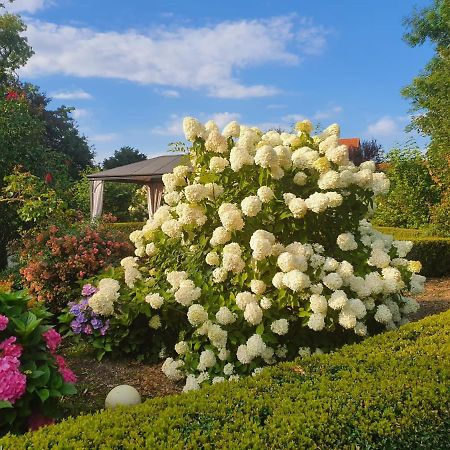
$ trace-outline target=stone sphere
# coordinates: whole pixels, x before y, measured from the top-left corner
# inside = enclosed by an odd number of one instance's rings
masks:
[[[134,387],[127,385],[120,385],[113,388],[108,394],[105,400],[105,408],[112,408],[119,405],[128,406],[136,405],[141,403],[141,398],[139,393]]]

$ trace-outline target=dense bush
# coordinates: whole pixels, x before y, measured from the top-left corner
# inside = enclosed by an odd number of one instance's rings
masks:
[[[143,298],[135,298],[131,301],[130,291],[126,287],[122,287],[114,278],[121,279],[123,275],[123,269],[112,269],[93,279],[98,283],[99,289],[90,284],[84,284],[81,293],[81,299],[70,303],[59,317],[59,321],[62,325],[61,330],[64,334],[71,335],[74,342],[86,342],[94,349],[97,359],[101,360],[106,354],[115,358],[126,355],[130,355],[139,360],[143,359],[155,361],[161,357],[160,353],[164,346],[175,343],[175,337],[167,333],[160,333],[156,335],[151,319],[154,315],[149,304],[145,302]],[[116,302],[114,311],[97,310],[95,305],[90,306],[92,296],[100,290],[107,291],[118,299],[120,289],[120,301]]]
[[[142,228],[145,224],[145,222],[119,222],[115,223],[111,223],[107,225],[106,226],[111,230],[115,230],[120,231],[124,233],[128,236],[134,231],[135,231]]]
[[[49,421],[58,416],[58,399],[62,396],[76,394],[74,385],[76,378],[72,371],[68,368],[64,359],[56,352],[62,337],[48,325],[50,314],[40,305],[33,308],[28,307],[29,298],[25,292],[8,292],[0,288],[0,435],[10,432],[21,432]]]
[[[6,450],[17,450],[29,448],[79,449],[106,448],[149,448],[158,449],[205,448],[264,448],[303,449],[310,448],[333,449],[355,448],[366,449],[428,449],[443,450],[448,448],[449,422],[449,373],[450,311],[366,340],[360,344],[347,346],[332,354],[311,356],[263,370],[261,374],[234,382],[221,383],[196,392],[150,400],[141,405],[127,409],[120,408],[67,420],[62,423],[19,437],[5,437],[0,442]]]
[[[24,282],[31,294],[39,300],[47,303],[49,308],[56,311],[78,296],[79,282],[89,278],[111,265],[117,262],[132,251],[127,237],[123,233],[110,230],[102,223],[95,227],[85,222],[79,222],[70,227],[51,226],[46,230],[23,239],[23,248],[21,256],[23,265],[21,272],[24,278]]]
[[[450,275],[450,238],[428,237],[422,238],[413,239],[414,246],[410,254],[411,258],[419,259],[423,263],[422,271],[425,276],[439,277],[441,276]]]
[[[298,133],[261,132],[233,122],[221,133],[212,121],[205,126],[188,117],[184,123],[187,138],[194,142],[189,150],[190,166],[177,166],[172,173],[163,175],[166,205],[161,207],[141,230],[132,232],[130,238],[136,246],[135,255],[120,262],[124,270],[120,291],[110,289],[106,280],[88,302],[95,313],[110,318],[127,305],[142,309],[146,303],[150,327],[155,329],[158,336],[165,334],[179,340],[174,347],[170,341],[165,342],[169,356],[162,367],[165,374],[173,380],[186,379],[185,390],[196,389],[202,384],[258,372],[263,365],[286,359],[292,359],[307,346],[328,349],[382,330],[395,328],[406,321],[406,316],[416,310],[418,304],[402,295],[406,291],[420,292],[425,278],[417,275],[421,263],[404,259],[411,248],[411,242],[400,242],[373,229],[365,219],[374,194],[386,193],[389,184],[384,174],[375,172],[375,163],[366,162],[357,167],[348,161],[348,147],[338,145],[339,129],[335,124],[318,136],[310,136],[311,124],[307,121],[298,124]]]
[[[432,178],[425,157],[418,149],[411,148],[395,149],[387,154],[387,168],[386,172],[391,184],[390,192],[386,196],[377,198],[377,207],[373,220],[374,225],[393,227],[416,228],[426,226],[429,222],[432,208],[439,200],[439,189]]]

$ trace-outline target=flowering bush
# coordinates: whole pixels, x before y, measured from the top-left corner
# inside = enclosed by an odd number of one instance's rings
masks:
[[[58,414],[58,401],[59,397],[76,393],[74,385],[76,378],[75,374],[68,368],[64,358],[56,352],[61,340],[60,334],[46,324],[50,316],[42,307],[29,309],[27,305],[30,298],[23,292],[9,293],[0,290],[0,435],[10,432],[21,432],[51,422]]]
[[[155,329],[160,325],[159,318],[152,311],[150,305],[136,294],[131,302],[130,292],[127,286],[120,286],[119,282],[112,277],[119,278],[123,276],[123,270],[112,269],[92,280],[97,283],[98,287],[88,284],[84,285],[81,292],[82,298],[76,302],[71,302],[58,319],[63,325],[62,331],[67,331],[77,340],[82,340],[90,344],[95,350],[97,359],[101,360],[106,354],[116,357],[120,355],[132,355],[138,359],[145,359],[157,360],[165,342],[174,342],[173,337],[163,334],[155,336]],[[158,322],[154,322],[156,317]]]
[[[76,297],[74,290],[78,287],[77,283],[81,280],[87,279],[113,264],[132,251],[128,239],[119,232],[110,230],[102,224],[95,228],[88,224],[81,222],[72,228],[61,228],[53,225],[45,231],[33,236],[24,239],[23,244],[22,259],[23,267],[21,271],[24,278],[24,283],[32,295],[40,301],[45,301],[52,310],[58,310]]]
[[[373,196],[387,193],[390,184],[383,173],[376,173],[374,162],[368,161],[357,167],[349,161],[347,147],[339,144],[339,127],[334,124],[317,136],[311,136],[312,125],[308,120],[297,124],[295,133],[263,132],[231,122],[221,133],[213,121],[204,126],[195,119],[186,118],[183,125],[186,137],[192,144],[189,153],[190,165],[177,167],[163,177],[166,205],[161,207],[141,230],[131,233],[130,238],[136,246],[135,257],[125,258],[121,263],[124,270],[123,282],[130,290],[131,299],[144,299],[155,313],[152,319],[160,333],[169,329],[179,337],[174,354],[165,361],[162,371],[173,380],[186,379],[185,390],[196,389],[204,382],[214,383],[261,371],[263,365],[324,349],[386,329],[393,329],[406,322],[407,315],[417,310],[417,302],[404,296],[405,291],[421,292],[425,278],[417,274],[421,266],[419,262],[405,259],[412,246],[411,242],[398,241],[373,229],[366,217],[373,206]],[[99,314],[112,313],[116,300],[110,295],[106,301],[101,288],[96,301]]]

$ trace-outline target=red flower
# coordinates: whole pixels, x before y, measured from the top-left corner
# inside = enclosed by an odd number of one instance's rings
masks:
[[[10,101],[15,100],[17,100],[19,97],[18,93],[14,91],[8,91],[6,95],[6,100]]]
[[[51,173],[49,171],[44,177],[44,182],[47,184],[51,184],[53,180],[53,177]]]

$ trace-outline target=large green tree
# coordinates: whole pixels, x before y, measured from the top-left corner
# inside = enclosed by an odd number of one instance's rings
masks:
[[[103,169],[105,170],[145,160],[147,159],[147,156],[134,147],[124,146],[119,149],[115,151],[113,156],[106,158],[103,162]]]
[[[422,72],[414,79],[410,85],[404,88],[402,92],[405,97],[411,100],[413,116],[411,127],[426,135],[430,136],[431,140],[427,153],[427,159],[432,177],[441,189],[442,208],[449,201],[450,189],[450,0],[434,0],[429,7],[419,10],[415,10],[411,16],[405,20],[406,31],[404,38],[409,45],[414,47],[429,42],[434,46],[435,52],[433,57]],[[450,213],[450,204],[446,206]]]

